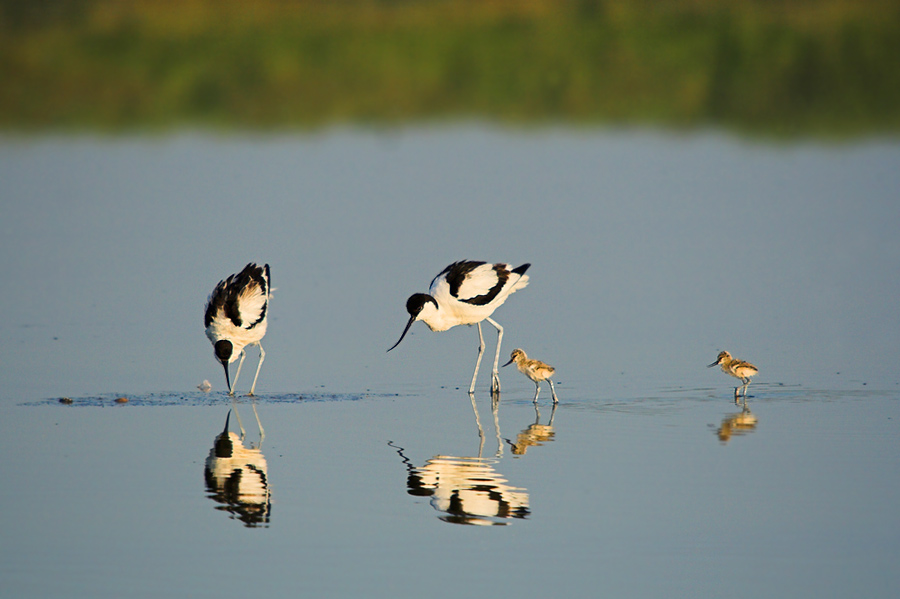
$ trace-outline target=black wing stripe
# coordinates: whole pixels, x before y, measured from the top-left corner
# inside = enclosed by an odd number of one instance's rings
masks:
[[[495,299],[509,279],[509,271],[499,264],[492,265],[497,277],[497,282],[486,294],[465,299],[459,299],[459,291],[472,271],[486,263],[482,261],[459,261],[448,266],[441,274],[446,273],[451,295],[461,301],[473,305],[486,305]]]
[[[470,272],[481,265],[486,263],[482,261],[470,261],[464,260],[455,262],[449,265],[434,278],[432,282],[432,286],[437,279],[446,274],[446,278],[450,288],[450,292],[453,297],[458,297],[458,292],[461,286]]]
[[[530,266],[530,263],[526,263],[522,265],[513,269],[511,272],[520,276],[524,275]]]
[[[497,275],[498,279],[497,284],[490,289],[487,294],[467,299],[459,300],[474,305],[486,305],[493,301],[505,286],[512,274],[516,274],[520,277],[525,273],[530,266],[529,262],[514,269],[510,272],[499,263],[492,266]]]
[[[262,296],[266,297],[268,293],[268,285],[267,283],[269,271],[268,264],[261,268],[254,263],[249,263],[239,275],[238,283],[236,286],[237,292],[254,283],[258,285]],[[261,322],[262,322],[266,315],[268,304],[266,300],[263,305],[258,318],[253,322],[249,324],[246,328],[251,329]],[[240,320],[239,314],[236,319]],[[237,308],[237,303],[235,300],[235,305]],[[235,322],[234,317],[231,321]]]
[[[508,280],[511,272],[507,270],[500,264],[496,264],[492,267],[497,276],[497,282],[486,294],[466,299],[462,299],[459,301],[474,305],[487,305],[496,298],[504,287]]]
[[[268,295],[269,266],[259,267],[254,263],[250,263],[239,273],[231,275],[217,285],[210,297],[204,318],[205,326],[209,327],[216,315],[221,312],[237,327],[243,327],[238,298],[242,290],[251,285],[255,284],[259,286],[263,297]],[[246,329],[251,329],[262,321],[266,315],[268,302],[265,301],[258,318],[247,326]]]
[[[209,298],[207,305],[204,319],[205,327],[209,328],[216,314],[224,307],[224,293],[225,281],[221,281],[214,289]]]

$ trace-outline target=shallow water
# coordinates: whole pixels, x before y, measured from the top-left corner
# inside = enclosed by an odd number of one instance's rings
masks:
[[[3,264],[0,417],[3,595],[12,597],[235,596],[255,593],[368,597],[599,594],[614,596],[896,596],[899,590],[900,380],[891,364],[898,348],[900,144],[876,140],[828,147],[752,145],[712,133],[677,136],[638,131],[500,130],[471,126],[384,131],[335,130],[308,137],[8,138],[0,143]],[[503,358],[516,346],[556,366],[560,406],[553,411],[546,386],[536,413],[532,384],[510,367],[502,371],[503,393],[496,406],[487,393],[495,334],[487,327],[488,350],[473,403],[466,393],[478,335],[469,327],[433,334],[420,324],[389,354],[406,321],[403,303],[449,262],[462,258],[530,262],[531,283],[494,314],[504,327]],[[216,282],[251,260],[270,262],[275,290],[256,407],[266,435],[261,440],[251,404],[242,397],[237,408],[246,434],[238,462],[216,461],[214,446],[228,419],[231,433],[240,432],[201,323],[203,302]],[[722,348],[760,367],[743,406],[733,402],[733,379],[707,366]],[[206,378],[214,388],[209,394],[195,389]]]

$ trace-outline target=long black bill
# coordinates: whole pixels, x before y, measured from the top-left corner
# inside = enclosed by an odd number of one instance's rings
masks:
[[[713,363],[708,365],[707,367],[709,368],[712,367],[719,365],[719,361],[717,361]]]
[[[391,348],[387,350],[389,352],[400,344],[404,338],[411,326],[416,320],[415,316],[412,316],[409,320],[400,338]]]
[[[228,386],[229,395],[233,395],[233,391],[231,386],[228,367],[228,362],[226,361],[227,362],[222,362],[225,372],[226,380],[227,388]]]
[[[514,359],[510,359],[507,363],[503,364],[502,367],[505,367],[513,363],[514,361]]]

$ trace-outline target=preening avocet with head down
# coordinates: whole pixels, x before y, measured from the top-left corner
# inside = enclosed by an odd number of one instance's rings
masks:
[[[478,357],[469,390],[473,394],[485,345],[480,322],[487,321],[498,330],[498,338],[492,373],[491,393],[500,393],[498,365],[503,334],[503,328],[489,316],[502,304],[510,294],[528,285],[529,278],[525,273],[531,264],[525,264],[514,268],[505,263],[492,264],[475,261],[458,261],[448,266],[432,280],[428,294],[420,293],[413,294],[407,301],[406,308],[410,318],[398,342],[387,351],[390,351],[399,345],[414,322],[421,319],[432,331],[445,331],[457,325],[477,325],[479,337]]]
[[[234,274],[219,282],[210,295],[207,302],[204,319],[207,336],[213,345],[215,358],[224,368],[229,394],[234,396],[234,388],[229,378],[228,364],[240,358],[234,382],[236,386],[245,354],[244,347],[255,344],[259,347],[260,357],[254,380],[249,393],[252,397],[265,354],[260,342],[267,330],[268,303],[270,296],[270,280],[269,265],[260,266],[250,262],[240,273]]]

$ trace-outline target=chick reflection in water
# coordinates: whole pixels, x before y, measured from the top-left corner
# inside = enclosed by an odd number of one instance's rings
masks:
[[[550,385],[554,406],[559,401],[556,395],[554,386],[551,378],[555,372],[555,368],[539,360],[529,358],[523,350],[517,348],[512,351],[510,360],[502,366],[507,366],[515,361],[518,370],[524,374],[535,383],[536,389],[533,401],[537,403],[540,387],[540,382],[546,380]]]
[[[555,436],[553,425],[553,421],[557,404],[554,403],[548,423],[544,425],[540,424],[541,415],[536,404],[535,407],[536,418],[534,423],[530,425],[517,435],[515,443],[507,438],[507,443],[511,446],[513,455],[518,456],[525,455],[529,447],[536,446],[540,446],[553,440]]]
[[[223,432],[217,436],[205,464],[205,479],[209,497],[220,504],[216,509],[227,511],[232,519],[239,519],[248,527],[268,527],[271,513],[270,490],[267,479],[267,464],[260,448],[244,447],[241,437],[229,431],[229,423],[231,412],[229,411]]]
[[[716,432],[720,442],[725,445],[733,436],[740,436],[752,432],[756,429],[758,420],[756,416],[752,414],[744,401],[742,407],[742,411],[725,417]]]

